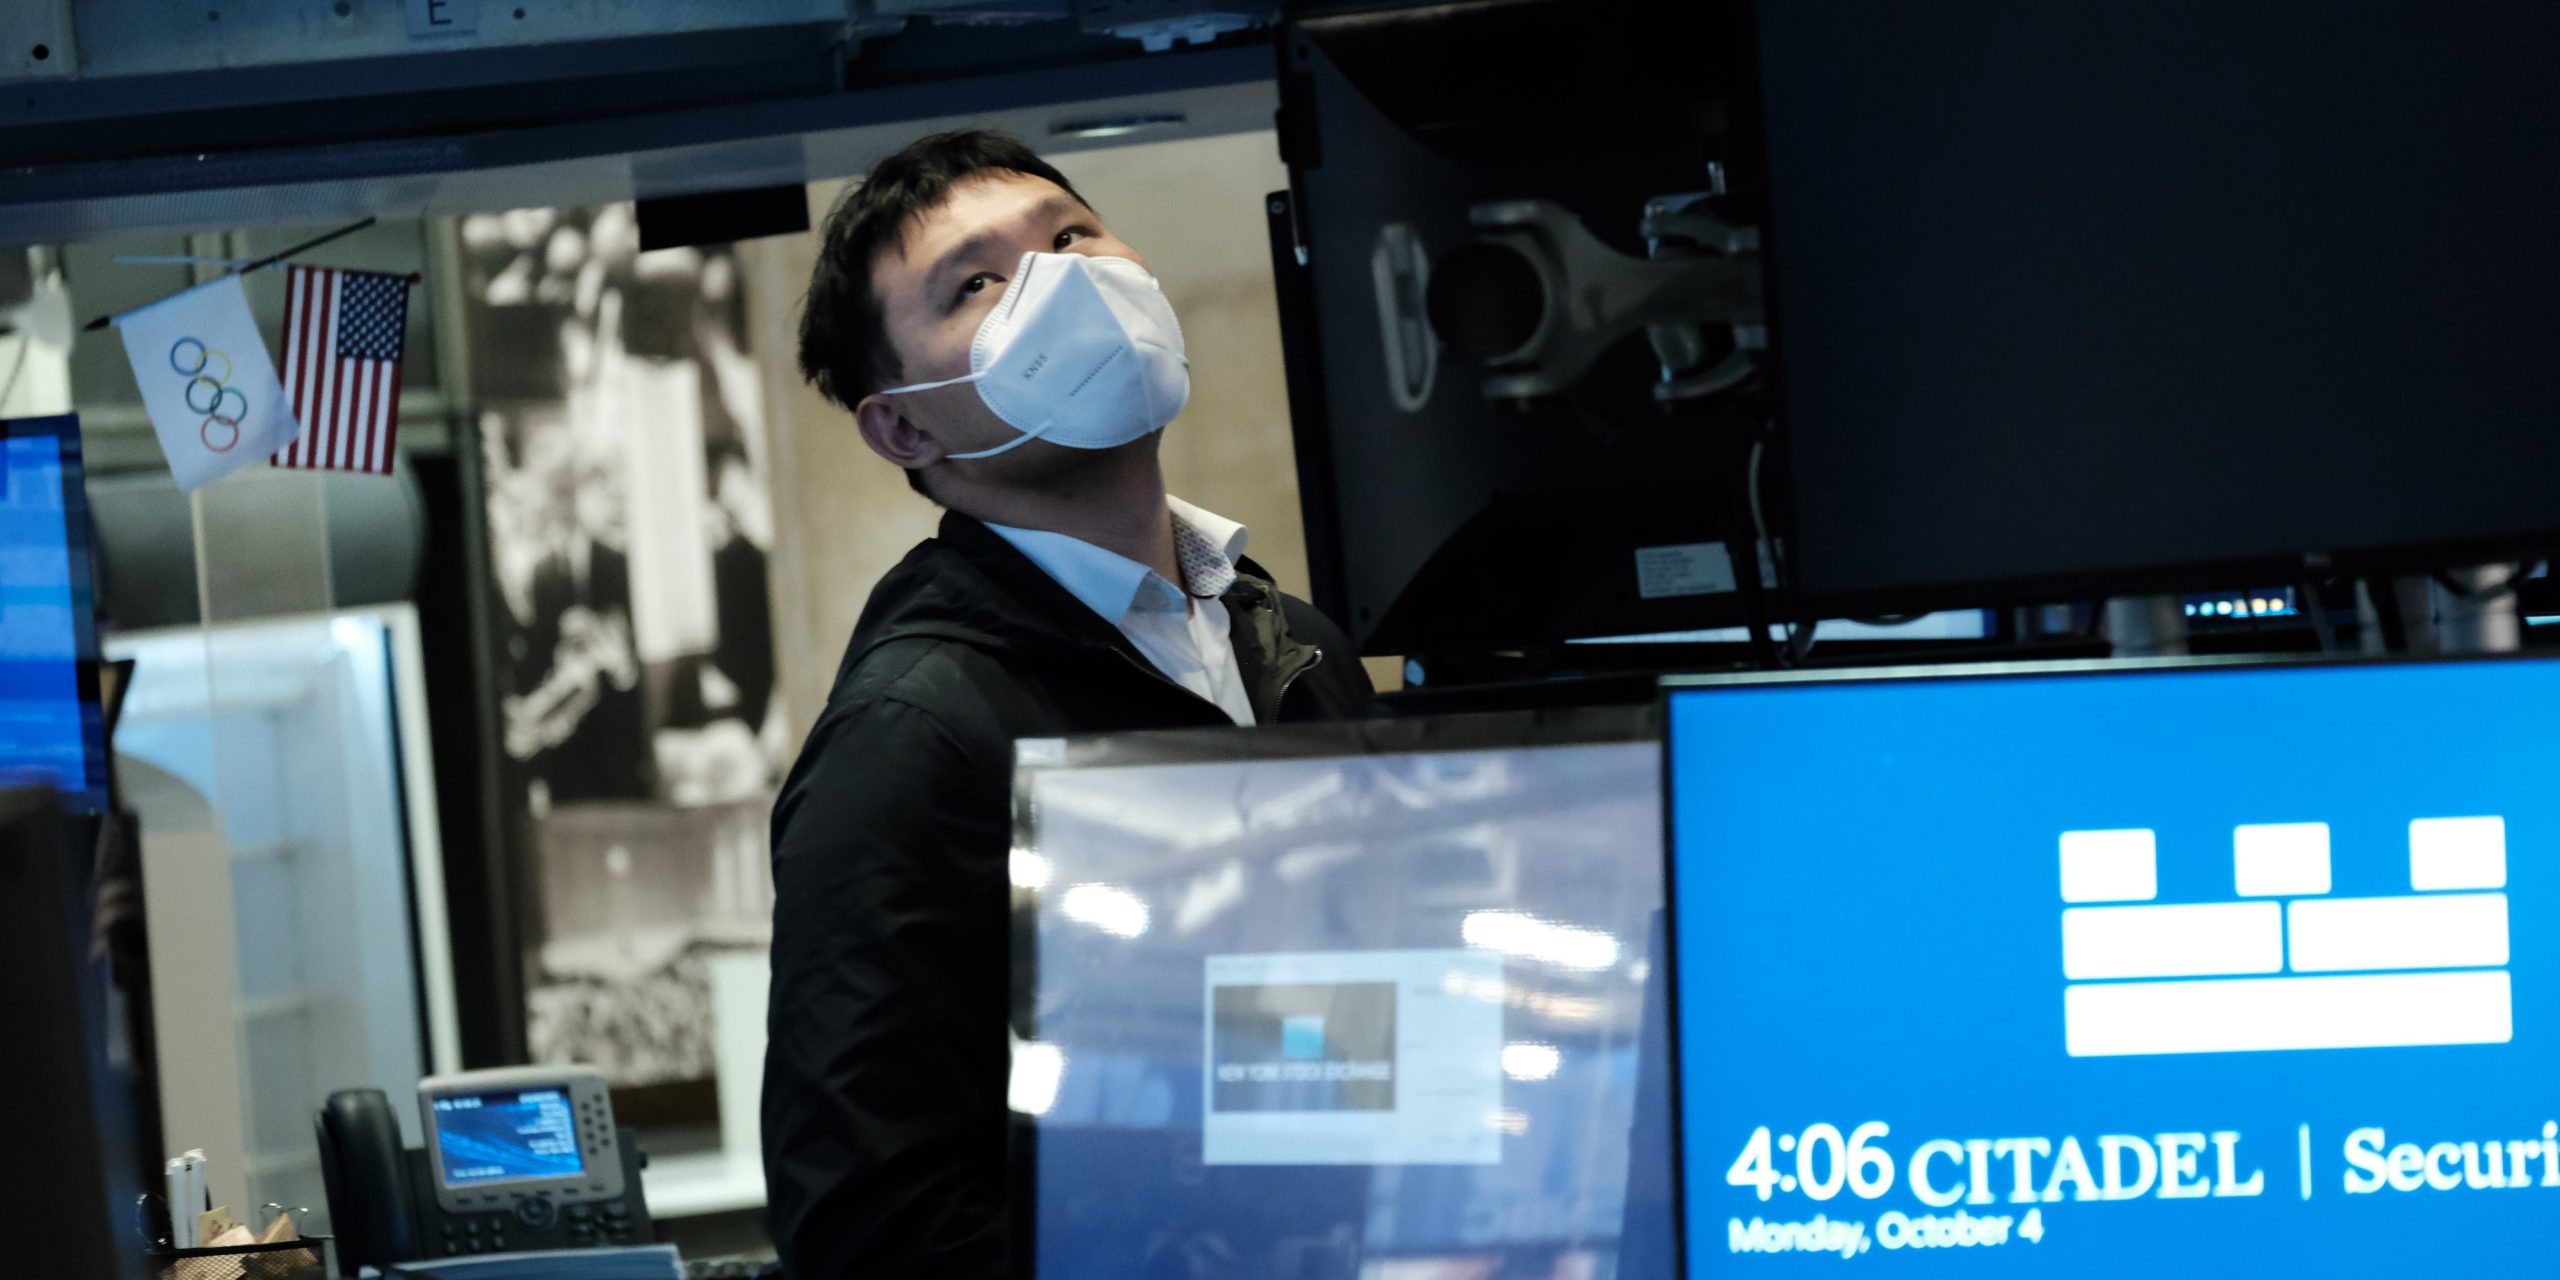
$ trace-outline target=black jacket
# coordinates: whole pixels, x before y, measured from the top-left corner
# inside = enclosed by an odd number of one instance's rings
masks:
[[[1008,1015],[1012,1005],[1011,837],[1012,743],[1017,738],[1231,724],[1223,711],[1160,674],[1122,635],[981,522],[954,513],[881,582],[867,603],[824,710],[782,790],[773,819],[776,903],[762,1120],[771,1235],[793,1278],[910,1277],[968,1280],[1008,1275]],[[1224,598],[1240,671],[1260,722],[1357,716],[1372,693],[1350,643],[1310,605],[1282,595],[1249,560]]]

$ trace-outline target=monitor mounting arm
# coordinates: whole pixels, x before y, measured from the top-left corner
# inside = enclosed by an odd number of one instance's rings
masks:
[[[1496,400],[1560,393],[1584,377],[1606,349],[1634,330],[1645,329],[1663,366],[1655,397],[1666,403],[1709,396],[1741,382],[1753,368],[1749,352],[1764,343],[1757,229],[1732,226],[1706,208],[1703,194],[1651,200],[1641,225],[1653,257],[1635,258],[1600,241],[1565,207],[1539,199],[1479,203],[1469,211],[1479,237],[1449,253],[1433,274],[1430,306],[1433,326],[1458,352],[1484,360],[1483,394]],[[1730,343],[1710,343],[1709,330],[1729,327]]]

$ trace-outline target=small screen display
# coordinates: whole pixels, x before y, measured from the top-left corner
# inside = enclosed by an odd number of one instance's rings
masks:
[[[433,1101],[437,1142],[441,1153],[445,1186],[461,1186],[503,1180],[573,1177],[584,1171],[572,1103],[565,1089],[551,1087],[439,1098]]]
[[[77,420],[64,416],[0,421],[0,782],[36,782],[52,786],[80,811],[100,811],[105,803],[105,738],[94,671],[95,645],[86,506]]]

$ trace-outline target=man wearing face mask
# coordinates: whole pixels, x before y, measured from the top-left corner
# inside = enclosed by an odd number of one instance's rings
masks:
[[[1009,1134],[1006,1100],[1015,931],[1009,877],[1012,745],[1016,738],[1356,716],[1371,694],[1351,645],[1314,609],[1285,595],[1243,554],[1244,528],[1165,493],[1157,446],[1190,392],[1181,328],[1142,256],[1112,235],[1062,175],[1014,140],[976,131],[926,138],[879,165],[829,214],[801,325],[800,366],[821,393],[850,411],[865,443],[946,511],[938,531],[884,578],[867,603],[828,700],[786,784],[774,814],[775,939],[762,1119],[772,1237],[793,1277],[993,1277],[1029,1273],[1010,1223],[1027,1220],[1025,1148]]]

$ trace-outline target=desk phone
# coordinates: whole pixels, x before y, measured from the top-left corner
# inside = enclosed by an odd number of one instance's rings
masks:
[[[645,1162],[630,1131],[616,1127],[603,1076],[589,1067],[506,1068],[430,1077],[418,1086],[423,1150],[406,1148],[387,1098],[380,1090],[358,1089],[332,1094],[318,1116],[317,1129],[342,1275],[356,1275],[358,1267],[462,1255],[652,1242],[639,1171]]]

